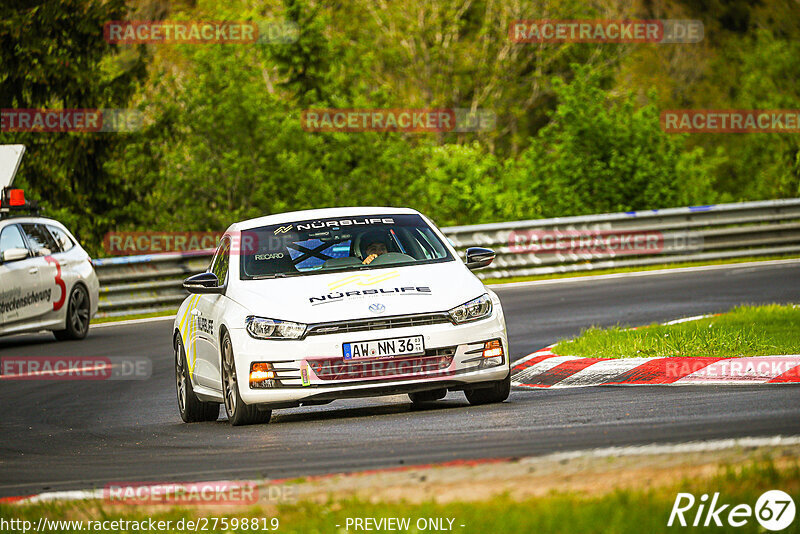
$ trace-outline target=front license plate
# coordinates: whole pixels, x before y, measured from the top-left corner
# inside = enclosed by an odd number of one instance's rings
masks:
[[[423,341],[423,336],[411,336],[407,337],[397,338],[343,344],[343,358],[349,360],[354,359],[392,357],[410,355],[422,355],[425,351]]]

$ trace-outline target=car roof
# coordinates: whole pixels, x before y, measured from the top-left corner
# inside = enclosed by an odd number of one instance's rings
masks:
[[[296,211],[270,215],[238,222],[230,226],[229,230],[244,230],[263,226],[308,220],[341,217],[350,217],[376,215],[403,214],[420,214],[415,210],[410,208],[388,207],[376,207],[350,207],[328,208]]]
[[[34,216],[25,216],[23,215],[19,216],[13,215],[6,217],[0,218],[0,227],[4,227],[11,224],[22,223],[33,223],[52,224],[64,228],[66,227],[58,221],[44,217]]]

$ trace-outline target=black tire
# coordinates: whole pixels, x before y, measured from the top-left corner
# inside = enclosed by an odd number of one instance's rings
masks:
[[[441,399],[445,397],[447,393],[447,390],[443,388],[434,390],[417,392],[409,393],[408,395],[410,399],[413,404],[419,404],[433,402]]]
[[[187,361],[182,341],[178,338],[175,344],[175,366],[176,386],[179,412],[183,421],[187,423],[210,421],[215,421],[219,418],[220,404],[212,402],[204,402],[199,400],[194,393],[189,374]]]
[[[238,381],[231,340],[228,332],[224,332],[222,340],[222,348],[221,369],[224,403],[229,423],[233,426],[268,423],[271,417],[271,410],[259,409],[258,405],[248,405],[243,402],[239,393]]]
[[[505,379],[496,382],[489,387],[469,390],[465,390],[465,395],[468,402],[473,405],[480,405],[494,403],[499,403],[505,401],[508,397],[510,393],[510,372]]]
[[[52,332],[58,341],[84,339],[87,335],[89,330],[90,316],[90,301],[88,293],[85,287],[81,284],[76,284],[73,288],[69,296],[67,303],[67,312],[65,324],[65,329]]]

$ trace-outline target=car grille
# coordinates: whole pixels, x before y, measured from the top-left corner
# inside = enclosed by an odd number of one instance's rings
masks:
[[[447,348],[431,349],[427,350],[425,354],[420,356],[400,358],[390,358],[362,361],[345,360],[341,358],[336,358],[308,361],[309,365],[319,379],[324,380],[350,380],[359,379],[382,378],[400,375],[428,375],[448,368],[451,364],[456,351],[456,347],[445,347]]]
[[[359,319],[355,320],[310,324],[307,331],[307,336],[318,335],[346,333],[420,326],[436,324],[451,323],[449,315],[443,312],[439,313],[394,316],[372,319]]]

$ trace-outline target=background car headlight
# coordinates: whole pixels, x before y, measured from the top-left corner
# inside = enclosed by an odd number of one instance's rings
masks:
[[[452,320],[457,324],[468,322],[488,317],[492,312],[492,304],[491,299],[487,293],[464,304],[449,310],[449,314]]]
[[[246,328],[250,336],[257,339],[296,339],[300,338],[304,335],[306,328],[305,324],[253,316],[249,316],[246,320]]]

